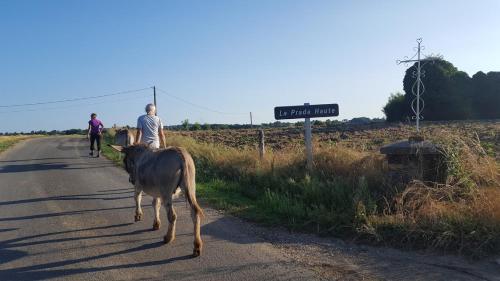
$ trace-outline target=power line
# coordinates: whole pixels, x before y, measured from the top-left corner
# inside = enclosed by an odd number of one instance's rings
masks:
[[[168,92],[157,87],[156,86],[156,90],[157,90],[164,94],[168,96],[195,107],[208,111],[220,114],[229,115],[245,115],[249,113],[240,113],[224,112],[213,109],[200,105],[194,103],[174,95]]]
[[[152,89],[154,87],[148,87],[146,88],[124,91],[108,94],[100,95],[84,97],[80,97],[68,99],[48,101],[43,102],[29,103],[20,104],[4,105],[0,105],[0,108],[14,107],[33,106],[62,103],[102,98],[113,96],[122,95],[139,92]],[[156,87],[156,90],[160,91],[162,94],[170,97],[180,101],[191,106],[211,112],[219,114],[228,115],[245,115],[249,113],[224,112],[194,103],[179,97],[159,88]],[[7,111],[0,112],[0,114],[35,111],[65,109],[63,108],[91,105],[102,104],[100,103],[91,103],[89,104],[79,104],[63,107],[38,108],[30,109],[19,110]],[[128,99],[119,99],[122,100],[130,100]]]
[[[83,106],[98,105],[102,104],[104,102],[100,102],[96,103],[93,103],[75,104],[67,106],[61,107],[63,106],[55,107],[43,108],[27,109],[8,111],[4,111],[0,112],[0,114],[16,113],[21,112],[26,112],[55,110],[59,110],[63,109],[79,107]],[[146,96],[142,96],[140,97],[126,98],[116,99],[112,101],[107,101],[109,102],[113,102],[113,103],[125,101],[134,100],[144,98],[146,98]]]
[[[112,96],[128,94],[136,92],[138,92],[151,89],[151,87],[147,87],[147,88],[132,90],[123,91],[109,94],[99,95],[95,96],[83,97],[68,99],[59,100],[42,102],[30,103],[21,104],[5,105],[0,105],[0,107],[4,108],[9,107],[13,107],[32,106],[50,104],[61,103],[92,99],[101,98]]]

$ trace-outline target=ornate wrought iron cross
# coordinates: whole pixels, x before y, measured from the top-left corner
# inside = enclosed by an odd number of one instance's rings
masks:
[[[411,118],[416,120],[416,126],[417,132],[420,132],[420,122],[423,118],[422,114],[425,104],[422,96],[425,91],[425,87],[421,79],[423,77],[425,77],[425,71],[422,70],[423,65],[428,62],[434,61],[441,58],[433,58],[427,57],[423,59],[421,57],[421,51],[425,50],[425,46],[421,46],[422,38],[419,38],[416,40],[418,45],[414,48],[416,52],[414,56],[410,58],[407,57],[403,60],[397,60],[397,64],[403,64],[407,65],[410,63],[417,63],[417,70],[413,72],[413,77],[417,79],[413,84],[411,89],[412,93],[415,97],[411,103],[412,112],[416,115]],[[414,58],[417,57],[417,59]]]

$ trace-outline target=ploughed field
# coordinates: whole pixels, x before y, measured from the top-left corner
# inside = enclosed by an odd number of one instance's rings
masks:
[[[329,127],[322,125],[317,126],[313,125],[313,140],[318,146],[340,145],[361,151],[378,151],[382,146],[396,141],[408,139],[409,136],[415,133],[415,126],[411,124],[398,124],[374,123],[373,124],[359,125],[339,124]],[[424,122],[422,128],[424,135],[431,136],[438,136],[444,130],[453,135],[462,136],[478,140],[486,153],[500,161],[500,119],[490,121],[463,121],[441,122]],[[211,143],[219,145],[242,149],[251,148],[257,148],[259,140],[258,133],[259,127],[253,129],[234,129],[187,131],[169,131],[168,134],[187,136],[195,139],[200,142]],[[293,148],[304,147],[304,133],[302,125],[294,127],[264,129],[266,148],[275,151]]]

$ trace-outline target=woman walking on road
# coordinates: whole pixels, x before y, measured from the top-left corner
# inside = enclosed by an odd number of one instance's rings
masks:
[[[103,123],[99,120],[97,118],[97,114],[93,113],[91,115],[91,120],[87,123],[89,124],[88,129],[87,139],[90,139],[90,151],[89,155],[92,156],[94,155],[94,144],[96,141],[97,145],[97,153],[96,157],[100,157],[101,146],[101,142],[102,130],[104,127]]]

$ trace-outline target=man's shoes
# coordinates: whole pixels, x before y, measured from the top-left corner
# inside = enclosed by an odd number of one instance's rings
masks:
[[[92,150],[89,154],[89,156],[93,156],[93,152]]]

